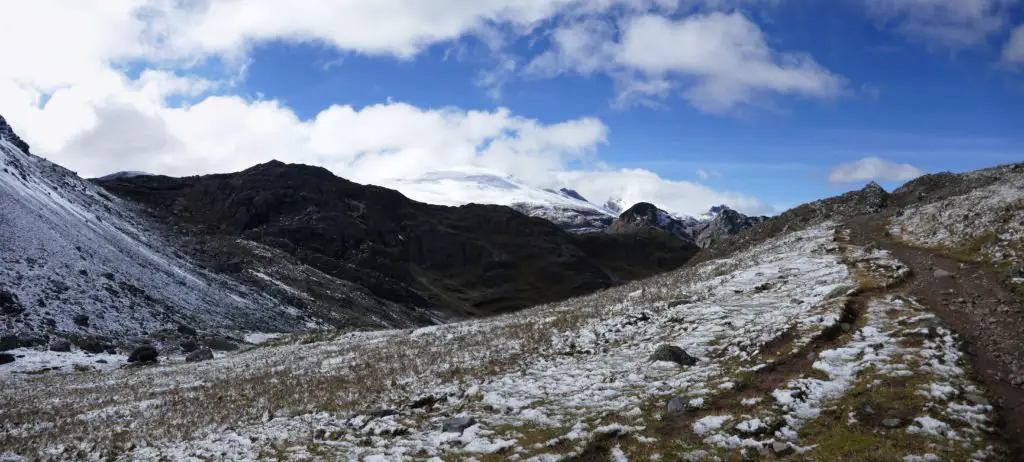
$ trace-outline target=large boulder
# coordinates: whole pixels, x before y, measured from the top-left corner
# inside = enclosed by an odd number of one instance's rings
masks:
[[[649,360],[657,361],[673,362],[682,366],[691,366],[697,363],[697,359],[690,355],[681,348],[677,346],[667,344],[663,344],[658,347],[651,356]]]
[[[54,339],[49,345],[49,350],[57,352],[71,352],[71,344],[68,340],[64,339]]]
[[[127,361],[130,363],[153,363],[158,361],[159,352],[154,347],[146,345],[138,347],[130,353]]]
[[[446,420],[442,424],[442,431],[447,433],[449,432],[462,433],[463,431],[476,424],[476,420],[471,416],[462,416]]]

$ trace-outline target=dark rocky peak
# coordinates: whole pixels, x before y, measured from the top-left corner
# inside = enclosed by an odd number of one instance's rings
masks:
[[[713,215],[717,215],[725,211],[732,211],[732,209],[728,207],[729,206],[722,204],[724,205],[713,206],[709,209],[709,213]]]
[[[626,222],[635,223],[643,222],[648,223],[658,223],[659,212],[665,213],[652,203],[644,202],[640,202],[628,208],[620,214],[619,219]]]
[[[571,189],[565,188],[560,188],[559,191],[564,196],[584,202],[588,201],[580,194],[576,191]]]
[[[609,227],[608,232],[613,234],[630,233],[648,233],[652,231],[664,231],[689,242],[693,240],[691,225],[678,219],[667,212],[648,202],[640,202],[632,206],[622,213]]]
[[[215,263],[255,260],[246,248],[221,246],[220,242],[248,241],[277,250],[325,275],[363,288],[368,295],[406,307],[437,312],[449,318],[506,312],[587,293],[630,279],[648,276],[681,265],[694,254],[694,249],[674,239],[627,239],[622,236],[572,236],[546,220],[529,217],[504,206],[472,204],[454,208],[417,203],[392,190],[359,184],[340,178],[323,168],[272,161],[237,173],[180,178],[160,177],[136,177],[98,182],[110,192],[148,206],[157,218],[197,240]],[[630,251],[617,254],[608,248],[614,245]]]
[[[0,139],[3,139],[17,147],[23,152],[30,155],[30,146],[17,135],[1,114],[0,116]]]

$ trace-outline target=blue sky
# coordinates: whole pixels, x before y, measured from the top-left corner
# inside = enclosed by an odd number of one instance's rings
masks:
[[[623,194],[689,214],[721,200],[756,213],[769,213],[876,181],[891,188],[922,172],[959,171],[1024,160],[1024,2],[1009,0],[720,1],[698,5],[684,0],[521,0],[485,0],[468,7],[457,0],[443,0],[424,10],[408,0],[383,0],[378,11],[342,2],[301,0],[294,7],[258,0],[178,11],[162,2],[119,0],[80,8],[97,23],[83,26],[78,43],[44,44],[30,56],[57,59],[71,47],[77,67],[28,63],[22,74],[0,72],[0,109],[41,153],[88,175],[131,169],[179,175],[234,170],[271,158],[326,165],[340,175],[364,182],[468,164],[491,168],[542,185],[577,186],[595,202]],[[19,23],[43,15],[27,5]],[[175,32],[153,38],[152,30]]]

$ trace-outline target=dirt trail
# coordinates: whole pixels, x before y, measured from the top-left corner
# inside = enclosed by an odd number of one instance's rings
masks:
[[[1024,377],[1024,298],[1009,291],[1002,285],[1000,276],[994,269],[982,264],[956,260],[928,250],[912,247],[895,241],[885,232],[885,217],[880,215],[854,217],[849,222],[851,244],[866,245],[873,242],[880,248],[890,251],[893,256],[911,269],[913,273],[901,288],[930,309],[957,333],[964,343],[967,356],[971,359],[973,368],[995,399],[995,405],[1000,415],[999,430],[1012,445],[1018,461],[1024,459],[1024,389],[1011,383],[1015,377]]]

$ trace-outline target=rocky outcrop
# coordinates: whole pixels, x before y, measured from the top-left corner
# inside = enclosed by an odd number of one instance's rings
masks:
[[[632,242],[629,256],[606,249],[596,242],[618,243],[619,239],[609,236],[573,236],[548,221],[525,216],[507,207],[471,204],[459,207],[434,206],[415,202],[392,190],[352,183],[319,167],[285,164],[274,161],[232,174],[182,178],[141,176],[97,182],[110,192],[147,206],[160,220],[197,241],[196,246],[205,249],[197,256],[235,273],[245,273],[250,262],[260,258],[249,248],[266,248],[330,276],[362,288],[366,294],[411,309],[421,309],[456,317],[501,313],[606,288],[621,281],[649,275],[681,265],[696,252],[694,248],[655,238]]]
[[[634,205],[624,211],[609,227],[608,232],[614,234],[626,233],[630,234],[656,232],[666,232],[689,242],[693,242],[692,229],[700,224],[694,219],[685,220],[678,218],[650,203],[642,202]]]
[[[1,114],[0,116],[0,138],[12,144],[24,153],[29,154],[30,152],[30,146],[18,136],[7,122]]]
[[[712,207],[710,211],[713,218],[692,230],[693,238],[696,244],[702,248],[707,248],[727,238],[738,234],[759,224],[768,219],[767,217],[757,216],[747,216],[723,205],[722,206]]]

